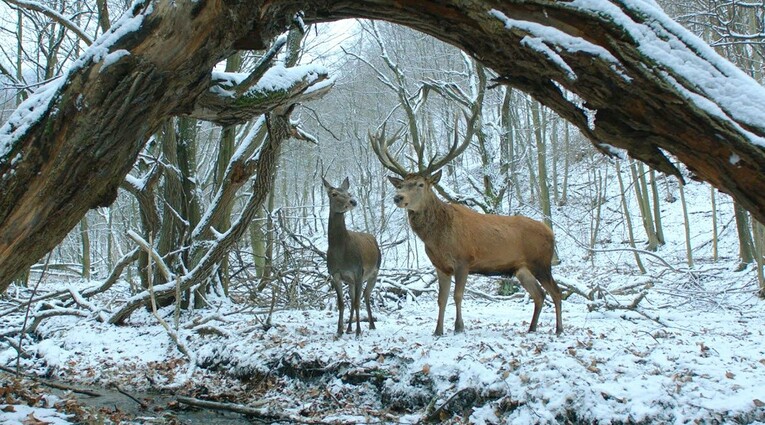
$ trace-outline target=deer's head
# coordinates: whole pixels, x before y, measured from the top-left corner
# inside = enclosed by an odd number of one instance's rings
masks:
[[[432,175],[426,174],[408,174],[402,179],[395,177],[388,177],[389,180],[397,190],[393,199],[397,207],[415,211],[422,209],[425,205],[428,199],[434,195],[432,191],[433,186],[438,183],[441,177],[441,172],[440,170]]]
[[[328,195],[330,202],[330,212],[335,213],[344,213],[351,210],[357,206],[357,202],[348,191],[349,187],[349,179],[346,177],[339,187],[333,187],[326,179],[322,178],[324,186]]]

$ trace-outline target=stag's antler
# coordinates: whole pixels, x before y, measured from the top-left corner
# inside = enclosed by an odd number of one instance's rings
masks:
[[[396,174],[403,177],[408,173],[406,168],[397,161],[393,155],[391,155],[388,149],[393,143],[399,139],[403,131],[403,127],[398,130],[390,137],[386,139],[385,132],[386,123],[384,123],[380,129],[373,135],[370,131],[368,134],[371,146],[376,155],[384,167]]]
[[[475,125],[477,118],[477,114],[469,115],[464,113],[467,122],[465,135],[460,142],[459,131],[458,118],[455,116],[454,124],[453,141],[447,152],[439,158],[437,154],[432,157],[425,168],[420,172],[426,174],[431,174],[439,170],[463,152],[470,144],[475,131]]]

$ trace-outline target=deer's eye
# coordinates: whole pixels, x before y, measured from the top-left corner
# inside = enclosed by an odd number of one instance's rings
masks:
[[[331,193],[333,194],[330,196],[335,197],[337,196],[337,193]]]
[[[420,187],[424,187],[424,183],[419,183],[418,186]]]

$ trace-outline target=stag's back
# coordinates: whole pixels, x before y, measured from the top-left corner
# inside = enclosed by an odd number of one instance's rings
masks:
[[[461,265],[467,266],[471,273],[490,275],[512,275],[521,267],[527,267],[533,272],[549,270],[553,256],[554,248],[553,234],[549,227],[543,223],[523,216],[504,216],[478,213],[462,205],[439,202],[438,208],[410,214],[410,220],[415,231],[425,244],[427,254],[436,267],[451,274],[456,266]]]

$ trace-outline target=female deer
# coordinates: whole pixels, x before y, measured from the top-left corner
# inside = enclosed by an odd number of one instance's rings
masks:
[[[346,176],[340,187],[334,187],[323,178],[323,183],[328,195],[330,203],[330,209],[328,225],[328,243],[327,260],[328,270],[336,293],[339,312],[337,331],[339,337],[343,332],[343,314],[344,310],[343,293],[343,282],[347,282],[349,286],[351,309],[347,332],[351,332],[354,310],[356,314],[356,335],[360,336],[360,301],[363,281],[368,282],[363,289],[370,329],[375,329],[370,303],[370,294],[374,287],[381,262],[381,254],[378,244],[373,235],[366,233],[348,231],[345,224],[345,213],[356,207],[357,203],[349,193],[349,181]]]

